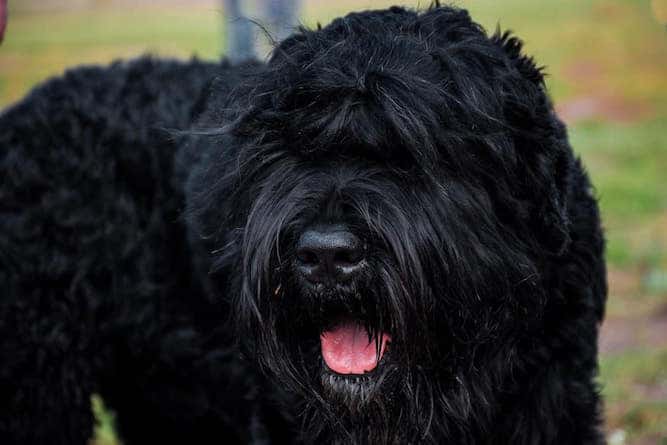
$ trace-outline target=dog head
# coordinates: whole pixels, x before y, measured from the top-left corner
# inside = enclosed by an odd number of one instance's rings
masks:
[[[399,8],[351,14],[317,30],[302,29],[278,46],[269,62],[260,68],[225,102],[213,102],[207,124],[215,127],[189,183],[190,211],[212,257],[211,278],[220,281],[218,293],[229,296],[243,347],[282,385],[303,397],[306,420],[323,415],[327,421],[303,421],[311,438],[334,434],[360,442],[422,441],[443,434],[465,436],[465,423],[483,422],[493,389],[508,371],[515,345],[540,324],[545,300],[539,265],[567,249],[569,239],[566,207],[572,158],[564,132],[545,93],[542,76],[530,58],[520,55],[521,43],[507,33],[488,36],[464,11],[447,7],[435,7],[420,13]]]

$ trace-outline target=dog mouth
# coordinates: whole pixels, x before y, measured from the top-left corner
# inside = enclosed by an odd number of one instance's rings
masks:
[[[392,337],[387,332],[370,332],[364,324],[355,320],[345,320],[336,324],[330,329],[323,331],[320,336],[321,353],[325,364],[333,373],[348,376],[361,375],[374,371],[378,366],[386,352]]]

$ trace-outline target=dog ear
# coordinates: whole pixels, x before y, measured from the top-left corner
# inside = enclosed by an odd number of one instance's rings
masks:
[[[507,57],[510,71],[514,71],[514,75],[506,76],[501,83],[502,93],[507,99],[504,104],[504,113],[513,134],[514,146],[519,160],[524,168],[522,181],[525,195],[529,201],[535,203],[531,210],[530,223],[540,241],[549,252],[561,255],[567,248],[570,241],[570,223],[567,210],[574,168],[574,158],[568,142],[565,126],[557,117],[546,91],[542,69],[536,66],[532,58],[521,53],[523,42],[507,31],[502,33],[498,29],[491,38],[492,42],[500,47]]]
[[[465,96],[466,107],[462,113],[473,111],[467,119],[475,122],[478,131],[505,133],[512,138],[512,146],[505,154],[508,170],[515,172],[512,186],[523,204],[520,217],[546,250],[560,255],[568,248],[570,227],[567,209],[569,191],[573,168],[573,156],[568,143],[564,125],[557,118],[546,92],[541,68],[536,66],[532,58],[522,54],[522,42],[510,33],[497,31],[489,38],[482,28],[474,24],[465,10],[433,7],[418,17],[407,29],[427,42],[427,46],[446,74],[459,89],[458,94]],[[466,72],[477,73],[479,84],[469,81]]]

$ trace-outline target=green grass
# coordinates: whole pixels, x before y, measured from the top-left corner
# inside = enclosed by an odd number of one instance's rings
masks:
[[[603,393],[608,405],[613,407],[622,406],[624,409],[610,409],[607,414],[608,422],[612,428],[623,428],[631,440],[644,436],[653,437],[667,437],[667,349],[656,350],[647,349],[631,351],[617,356],[602,357],[600,381]]]
[[[570,128],[571,143],[581,155],[593,179],[599,198],[608,238],[608,259],[612,265],[622,267],[641,265],[667,266],[667,243],[665,213],[667,206],[667,133],[663,114],[646,121],[629,124],[613,124],[602,122],[585,122]]]
[[[99,395],[95,394],[91,396],[91,407],[96,423],[94,431],[94,445],[118,445],[119,443],[114,427],[115,423],[115,414],[105,406],[104,402]]]
[[[5,40],[0,50],[0,107],[18,99],[34,84],[52,75],[61,73],[65,68],[84,63],[106,63],[117,58],[134,57],[146,53],[184,57],[196,54],[204,58],[217,58],[222,53],[224,20],[220,10],[213,8],[143,8],[122,8],[114,9],[56,12],[22,13],[18,11],[10,11],[10,19]]]
[[[526,50],[546,67],[548,88],[559,106],[581,98],[602,98],[612,109],[569,124],[571,143],[588,168],[599,197],[608,240],[607,255],[610,267],[609,317],[621,322],[667,314],[667,103],[667,30],[652,15],[649,0],[556,0],[546,1],[494,0],[454,1],[465,8],[491,32],[497,24],[513,30],[526,41]],[[114,7],[114,0],[107,0],[103,8],[29,14],[16,9],[15,1],[5,41],[0,48],[0,108],[17,100],[33,85],[72,66],[83,63],[106,63],[119,57],[132,57],[145,53],[183,57],[196,53],[205,58],[217,58],[224,47],[223,19],[216,0],[207,5],[180,7],[155,5],[140,7]],[[667,436],[667,397],[658,397],[667,394],[667,349],[648,343],[630,346],[618,354],[602,356],[600,381],[606,398],[608,429],[625,431],[629,443],[657,443]],[[303,22],[311,26],[349,11],[389,5],[397,0],[341,0],[334,2],[316,0],[304,2]],[[92,407],[99,425],[96,431],[96,445],[115,445],[112,416],[98,397],[93,397]]]

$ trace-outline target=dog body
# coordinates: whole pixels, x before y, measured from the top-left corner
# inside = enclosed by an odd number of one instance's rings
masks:
[[[266,64],[229,65],[142,59],[105,68],[80,68],[46,84],[0,116],[0,331],[0,440],[4,443],[84,443],[93,431],[88,397],[96,391],[117,413],[123,443],[206,443],[218,436],[223,443],[386,443],[529,444],[602,443],[599,399],[594,381],[597,370],[597,334],[606,296],[602,233],[592,189],[545,92],[541,71],[521,51],[521,42],[507,34],[489,36],[460,9],[436,7],[420,13],[397,8],[352,14],[316,31],[303,30],[283,41]]]

